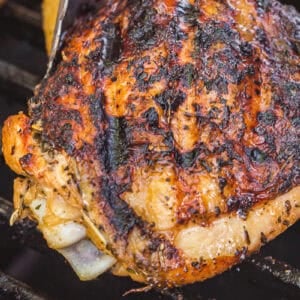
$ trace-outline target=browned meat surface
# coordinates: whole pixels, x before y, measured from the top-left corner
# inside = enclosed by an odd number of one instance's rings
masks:
[[[300,89],[300,15],[293,8],[284,6],[275,1],[234,0],[134,1],[111,0],[95,14],[79,20],[67,35],[62,51],[62,60],[52,75],[41,83],[35,96],[29,102],[29,118],[23,113],[7,119],[3,132],[4,155],[9,166],[22,176],[15,181],[15,212],[11,220],[26,216],[36,219],[50,247],[58,249],[64,256],[73,243],[87,238],[102,251],[108,263],[104,269],[110,268],[116,275],[129,275],[135,280],[162,287],[180,285],[208,278],[227,269],[296,222],[300,216],[300,167],[299,163]],[[89,279],[95,275],[81,275],[82,279]]]

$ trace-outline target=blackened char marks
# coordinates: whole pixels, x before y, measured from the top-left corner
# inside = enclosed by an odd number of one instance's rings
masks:
[[[148,121],[150,127],[154,127],[154,128],[158,127],[159,121],[159,116],[155,108],[154,107],[150,107],[142,116]]]
[[[125,118],[121,117],[117,117],[109,116],[105,113],[103,106],[104,99],[104,95],[101,93],[99,97],[93,96],[89,97],[90,114],[91,114],[94,125],[97,130],[97,135],[94,142],[97,154],[101,162],[102,167],[104,172],[109,175],[113,171],[117,169],[118,167],[127,163],[128,154],[129,136],[129,129],[126,122]]]
[[[276,121],[276,117],[275,113],[271,110],[270,110],[263,112],[259,112],[257,115],[257,120],[262,123],[266,125],[274,125]]]
[[[46,103],[45,106],[47,106],[46,110],[47,114],[44,120],[45,125],[45,129],[42,136],[43,142],[50,142],[51,145],[53,141],[57,147],[64,149],[68,154],[72,155],[75,148],[75,142],[73,139],[73,128],[72,123],[82,125],[82,119],[79,111],[71,109],[67,110],[59,105],[52,104],[50,103]]]
[[[292,160],[294,161],[296,158],[296,162],[299,161],[300,153],[300,145],[299,140],[297,136],[292,134],[287,134],[281,141],[279,152],[277,157],[278,161],[282,163],[286,163]]]
[[[105,120],[105,113],[103,107],[104,98],[104,94],[102,93],[99,94],[101,95],[93,95],[89,97],[88,96],[89,108],[90,114],[92,118],[92,120],[95,126],[99,129],[100,129],[100,125],[102,124],[101,128],[102,126],[103,128],[103,123]]]
[[[105,166],[107,171],[109,172],[116,169],[121,165],[127,162],[128,155],[129,133],[129,129],[126,122],[125,118],[119,117],[107,116],[108,127],[106,131],[105,148],[106,146],[106,157]]]
[[[73,131],[72,126],[70,123],[66,123],[61,127],[59,128],[58,133],[59,131],[58,136],[56,140],[56,144],[58,147],[62,147],[68,154],[72,154],[73,151],[75,147],[73,139]]]
[[[196,32],[195,41],[194,39],[196,53],[202,50],[207,50],[214,44],[218,42],[223,42],[221,43],[229,44],[234,41],[238,39],[238,33],[232,30],[232,26],[224,22],[209,21],[208,23],[203,24],[199,24]]]
[[[34,156],[30,153],[29,153],[25,154],[25,155],[21,157],[19,161],[22,167],[25,168],[31,164],[32,156]]]
[[[290,114],[294,113],[298,113],[299,116],[299,109],[300,89],[300,82],[297,82],[290,80],[287,81],[283,81],[278,84],[281,84],[283,96],[282,101],[283,108],[284,110],[284,106],[289,105],[286,108],[287,111],[289,109]]]
[[[136,81],[136,84],[139,90],[141,91],[145,91],[153,81],[152,79],[150,80],[148,75],[145,71],[144,63],[150,63],[150,56],[146,55],[148,56],[145,56],[139,57],[135,59],[128,64],[128,69],[130,68],[133,70]]]
[[[88,98],[89,106],[89,110],[92,122],[95,127],[97,131],[97,133],[94,141],[94,145],[96,152],[96,154],[101,163],[103,167],[107,158],[105,144],[105,129],[107,125],[105,111],[104,113],[103,105],[104,97],[103,93],[100,93],[100,95],[93,95],[89,97]]]
[[[89,53],[87,57],[92,63],[88,64],[87,66],[90,71],[93,75],[93,78],[97,78],[101,73],[105,76],[111,76],[114,67],[120,60],[122,56],[123,46],[123,41],[120,29],[120,25],[107,21],[103,22],[101,35],[95,38],[95,42],[98,46],[94,50]]]
[[[147,49],[150,47],[155,45],[157,41],[157,36],[159,31],[159,27],[155,23],[155,19],[158,13],[153,6],[152,1],[136,1],[131,10],[131,15],[129,27],[128,34],[130,38],[139,48],[143,49]]]
[[[256,29],[256,38],[258,42],[259,42],[262,47],[262,48],[267,54],[271,54],[271,51],[270,47],[271,43],[270,42],[267,34],[264,28],[260,27]]]
[[[220,94],[227,94],[228,92],[228,82],[225,76],[217,75],[215,78],[206,80],[204,83],[207,90],[208,91],[212,91],[212,90],[216,91]]]
[[[251,194],[243,194],[239,195],[233,196],[227,199],[227,206],[229,211],[237,210],[240,217],[246,217],[247,214],[249,209],[251,208],[256,201],[255,196]]]
[[[28,104],[29,110],[29,114],[34,121],[36,121],[40,119],[42,115],[43,110],[43,106],[42,106],[44,101],[44,97],[38,96],[33,96],[33,97],[29,99]]]
[[[190,87],[191,87],[194,82],[198,77],[199,76],[197,70],[193,64],[187,64],[182,67],[181,81],[182,81],[184,86],[189,88]]]
[[[168,80],[171,85],[175,85],[179,82],[181,82],[183,86],[188,88],[191,87],[194,82],[197,78],[198,77],[198,73],[196,68],[193,64],[189,63],[188,64],[182,65],[178,65],[178,64],[173,66],[169,69],[163,70],[162,72],[165,78]]]
[[[52,124],[57,124],[58,122],[65,121],[73,121],[77,123],[78,124],[82,124],[82,119],[81,115],[79,111],[74,109],[68,109],[68,110],[63,107],[59,105],[51,105],[49,102],[49,107],[47,107],[48,116],[48,120],[46,120],[54,123]]]
[[[101,39],[102,39],[102,57],[104,61],[109,62],[116,62],[119,60],[122,50],[122,39],[119,24],[107,23],[106,25],[106,23],[102,25],[103,35]]]
[[[168,30],[165,32],[167,32],[167,36],[166,38],[168,39],[169,43],[174,45],[177,46],[181,45],[182,44],[178,43],[179,41],[187,39],[187,35],[180,27],[178,23],[178,20],[174,18],[169,23]]]
[[[264,162],[268,159],[268,157],[267,153],[266,153],[260,149],[256,147],[252,148],[247,148],[245,152],[246,152],[247,155],[253,162],[260,163],[260,164]]]
[[[199,148],[195,148],[194,150],[187,152],[181,153],[177,150],[175,148],[175,160],[178,166],[182,167],[183,168],[189,168],[193,166],[200,152],[200,150]]]
[[[122,50],[122,39],[120,31],[120,27],[119,24],[109,23],[111,22],[106,22],[102,24],[102,32],[100,37],[95,39],[100,42],[100,46],[93,51],[89,54],[89,58],[97,62],[102,60],[106,65],[118,61],[120,57]]]
[[[171,89],[167,89],[160,94],[154,97],[155,102],[159,105],[161,106],[165,113],[172,112],[176,112],[179,106],[185,101],[186,95],[183,91],[179,90]]]
[[[196,25],[197,23],[197,21],[200,15],[200,12],[199,8],[195,5],[190,4],[188,1],[178,1],[178,4],[176,10],[178,16],[183,18],[183,20],[187,23],[191,25]]]
[[[271,0],[256,0],[257,10],[257,11],[259,15],[263,15],[268,9],[270,5]]]
[[[124,201],[118,196],[127,188],[116,184],[116,183],[111,180],[103,178],[101,188],[101,193],[105,201],[109,206],[111,208],[112,214],[110,217],[110,221],[116,230],[116,238],[121,237],[126,240],[126,238],[129,233],[135,226],[142,227],[143,223],[136,215],[131,207]],[[109,214],[111,213],[108,210],[104,213]]]

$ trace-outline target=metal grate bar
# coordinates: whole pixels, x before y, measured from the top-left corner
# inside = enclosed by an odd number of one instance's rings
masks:
[[[28,286],[22,282],[19,281],[9,276],[1,271],[0,272],[0,298],[3,299],[11,298],[15,299],[30,300],[41,300],[46,299],[35,292]]]
[[[29,9],[22,5],[16,3],[10,0],[11,1],[8,1],[6,5],[9,10],[10,11],[11,15],[20,20],[32,25],[36,27],[40,27],[41,25],[41,15],[37,12],[33,10]]]
[[[11,202],[1,197],[0,198],[0,218],[4,219],[5,220],[9,220],[10,217],[13,211],[13,206]]]
[[[250,257],[250,262],[259,270],[263,272],[267,272],[272,274],[275,277],[285,283],[293,285],[299,288],[300,288],[300,270],[284,262],[282,262],[270,256],[264,257],[258,255],[251,258]]]
[[[26,88],[30,90],[34,90],[35,85],[36,86],[39,81],[39,77],[19,68],[13,65],[2,60],[0,60],[0,78],[9,81],[18,85],[22,87]]]

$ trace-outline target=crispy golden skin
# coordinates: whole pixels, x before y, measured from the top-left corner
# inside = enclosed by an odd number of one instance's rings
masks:
[[[60,248],[51,239],[51,227],[72,220],[86,227],[89,238],[104,252],[115,257],[117,262],[111,271],[118,275],[129,275],[135,280],[162,287],[180,285],[206,279],[227,269],[296,222],[300,217],[299,158],[299,133],[300,65],[297,12],[271,0],[264,6],[254,1],[155,1],[110,1],[94,15],[79,20],[67,36],[62,52],[62,60],[52,75],[42,83],[35,97],[29,101],[29,118],[23,114],[11,117],[6,121],[3,131],[4,154],[7,162],[16,172],[26,177],[26,182],[16,182],[25,189],[25,195],[16,197],[16,218],[23,214],[40,217],[20,208],[23,196],[25,207],[30,207],[32,199],[46,198],[49,204],[40,226],[51,247]],[[65,215],[59,208],[65,207]]]

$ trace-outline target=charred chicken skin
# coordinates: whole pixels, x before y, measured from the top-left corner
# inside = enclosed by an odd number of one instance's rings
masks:
[[[62,58],[52,75],[43,81],[30,101],[28,116],[22,112],[8,118],[3,129],[3,150],[7,164],[19,175],[14,184],[14,199],[15,211],[10,222],[27,216],[37,221],[38,225],[49,245],[63,254],[83,280],[92,278],[109,269],[115,274],[158,287],[172,287],[207,279],[229,268],[295,223],[300,217],[299,113],[300,87],[300,15],[295,9],[281,5],[278,1],[230,0],[175,1],[167,0],[111,1],[93,14],[80,18],[66,36],[61,54]]]

